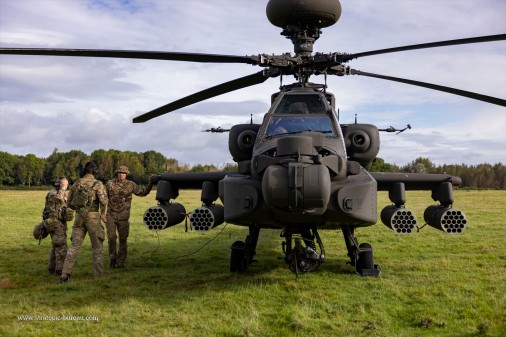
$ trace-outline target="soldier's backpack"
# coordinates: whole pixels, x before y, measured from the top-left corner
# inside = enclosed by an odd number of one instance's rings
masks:
[[[79,184],[76,189],[73,193],[71,202],[68,206],[72,209],[77,211],[78,210],[84,209],[91,203],[92,195],[93,188],[97,185],[99,181],[95,181],[91,187],[80,183]]]
[[[63,207],[59,209],[58,215],[58,219],[61,221],[69,221],[73,220],[74,216],[74,212],[71,208],[67,207]]]

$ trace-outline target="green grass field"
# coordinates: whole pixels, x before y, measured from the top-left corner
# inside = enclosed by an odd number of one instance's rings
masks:
[[[279,231],[261,231],[256,260],[246,274],[229,274],[230,243],[246,238],[247,228],[228,225],[218,237],[195,254],[188,255],[202,247],[220,231],[221,227],[207,233],[184,232],[184,224],[157,233],[149,231],[142,226],[142,214],[147,207],[155,204],[154,193],[144,198],[134,198],[127,270],[107,270],[104,279],[93,280],[89,239],[85,240],[69,284],[59,284],[57,278],[47,274],[47,259],[50,248],[49,237],[39,244],[31,235],[32,227],[40,221],[40,214],[44,204],[45,191],[0,191],[0,336],[61,336],[78,335],[111,336],[139,335],[166,336],[506,336],[506,191],[455,191],[456,207],[465,211],[469,220],[469,228],[460,236],[447,235],[427,226],[418,233],[408,236],[399,236],[381,224],[356,231],[359,241],[372,243],[377,263],[382,264],[382,276],[378,278],[361,278],[353,273],[352,267],[348,265],[342,233],[337,231],[323,231],[321,235],[326,248],[327,260],[316,272],[296,277],[287,268],[282,258]],[[426,206],[432,203],[429,192],[408,192],[408,207],[415,211],[420,222]],[[178,200],[190,211],[199,205],[199,192],[182,192]],[[379,197],[379,210],[387,203],[387,195],[382,193]],[[106,243],[104,249],[104,267],[108,264]]]

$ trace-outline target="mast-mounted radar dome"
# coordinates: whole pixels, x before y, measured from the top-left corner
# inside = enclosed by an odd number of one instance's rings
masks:
[[[274,25],[281,28],[285,28],[288,26],[296,26],[307,25],[314,26],[318,28],[322,28],[330,26],[334,24],[339,20],[341,13],[341,5],[339,0],[270,0],[267,5],[266,12],[269,21]]]

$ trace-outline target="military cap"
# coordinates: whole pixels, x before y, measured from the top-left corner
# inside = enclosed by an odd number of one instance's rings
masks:
[[[130,174],[128,167],[124,166],[119,166],[117,170],[116,169],[116,173],[123,173]]]

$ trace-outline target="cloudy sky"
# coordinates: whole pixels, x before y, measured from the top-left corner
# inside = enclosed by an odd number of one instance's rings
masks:
[[[33,153],[46,158],[54,148],[64,151],[79,149],[87,153],[100,148],[138,151],[155,150],[186,164],[211,163],[220,165],[232,161],[228,151],[228,135],[203,133],[209,127],[229,127],[234,124],[248,122],[252,113],[255,122],[260,122],[269,105],[270,95],[278,90],[279,78],[205,101],[141,124],[131,123],[133,117],[192,93],[261,70],[248,65],[221,65],[163,61],[21,56],[0,56],[0,150],[22,155]],[[0,0],[0,47],[48,47],[175,51],[240,55],[293,53],[292,43],[280,35],[280,29],[271,25],[265,15],[266,0],[62,0]],[[427,89],[365,77],[349,76],[328,79],[329,90],[335,94],[342,124],[353,122],[357,113],[359,122],[376,124],[381,128],[392,126],[401,128],[409,123],[414,129],[398,135],[382,133],[380,156],[388,162],[403,165],[421,156],[428,157],[435,163],[469,164],[506,162],[506,108]],[[315,45],[315,52],[358,52],[427,42],[506,33],[506,0],[341,0],[343,11],[340,21],[325,30]],[[349,65],[359,70],[439,84],[506,99],[506,41],[439,48],[366,57],[351,61]],[[312,77],[313,82],[324,82],[323,77]]]

